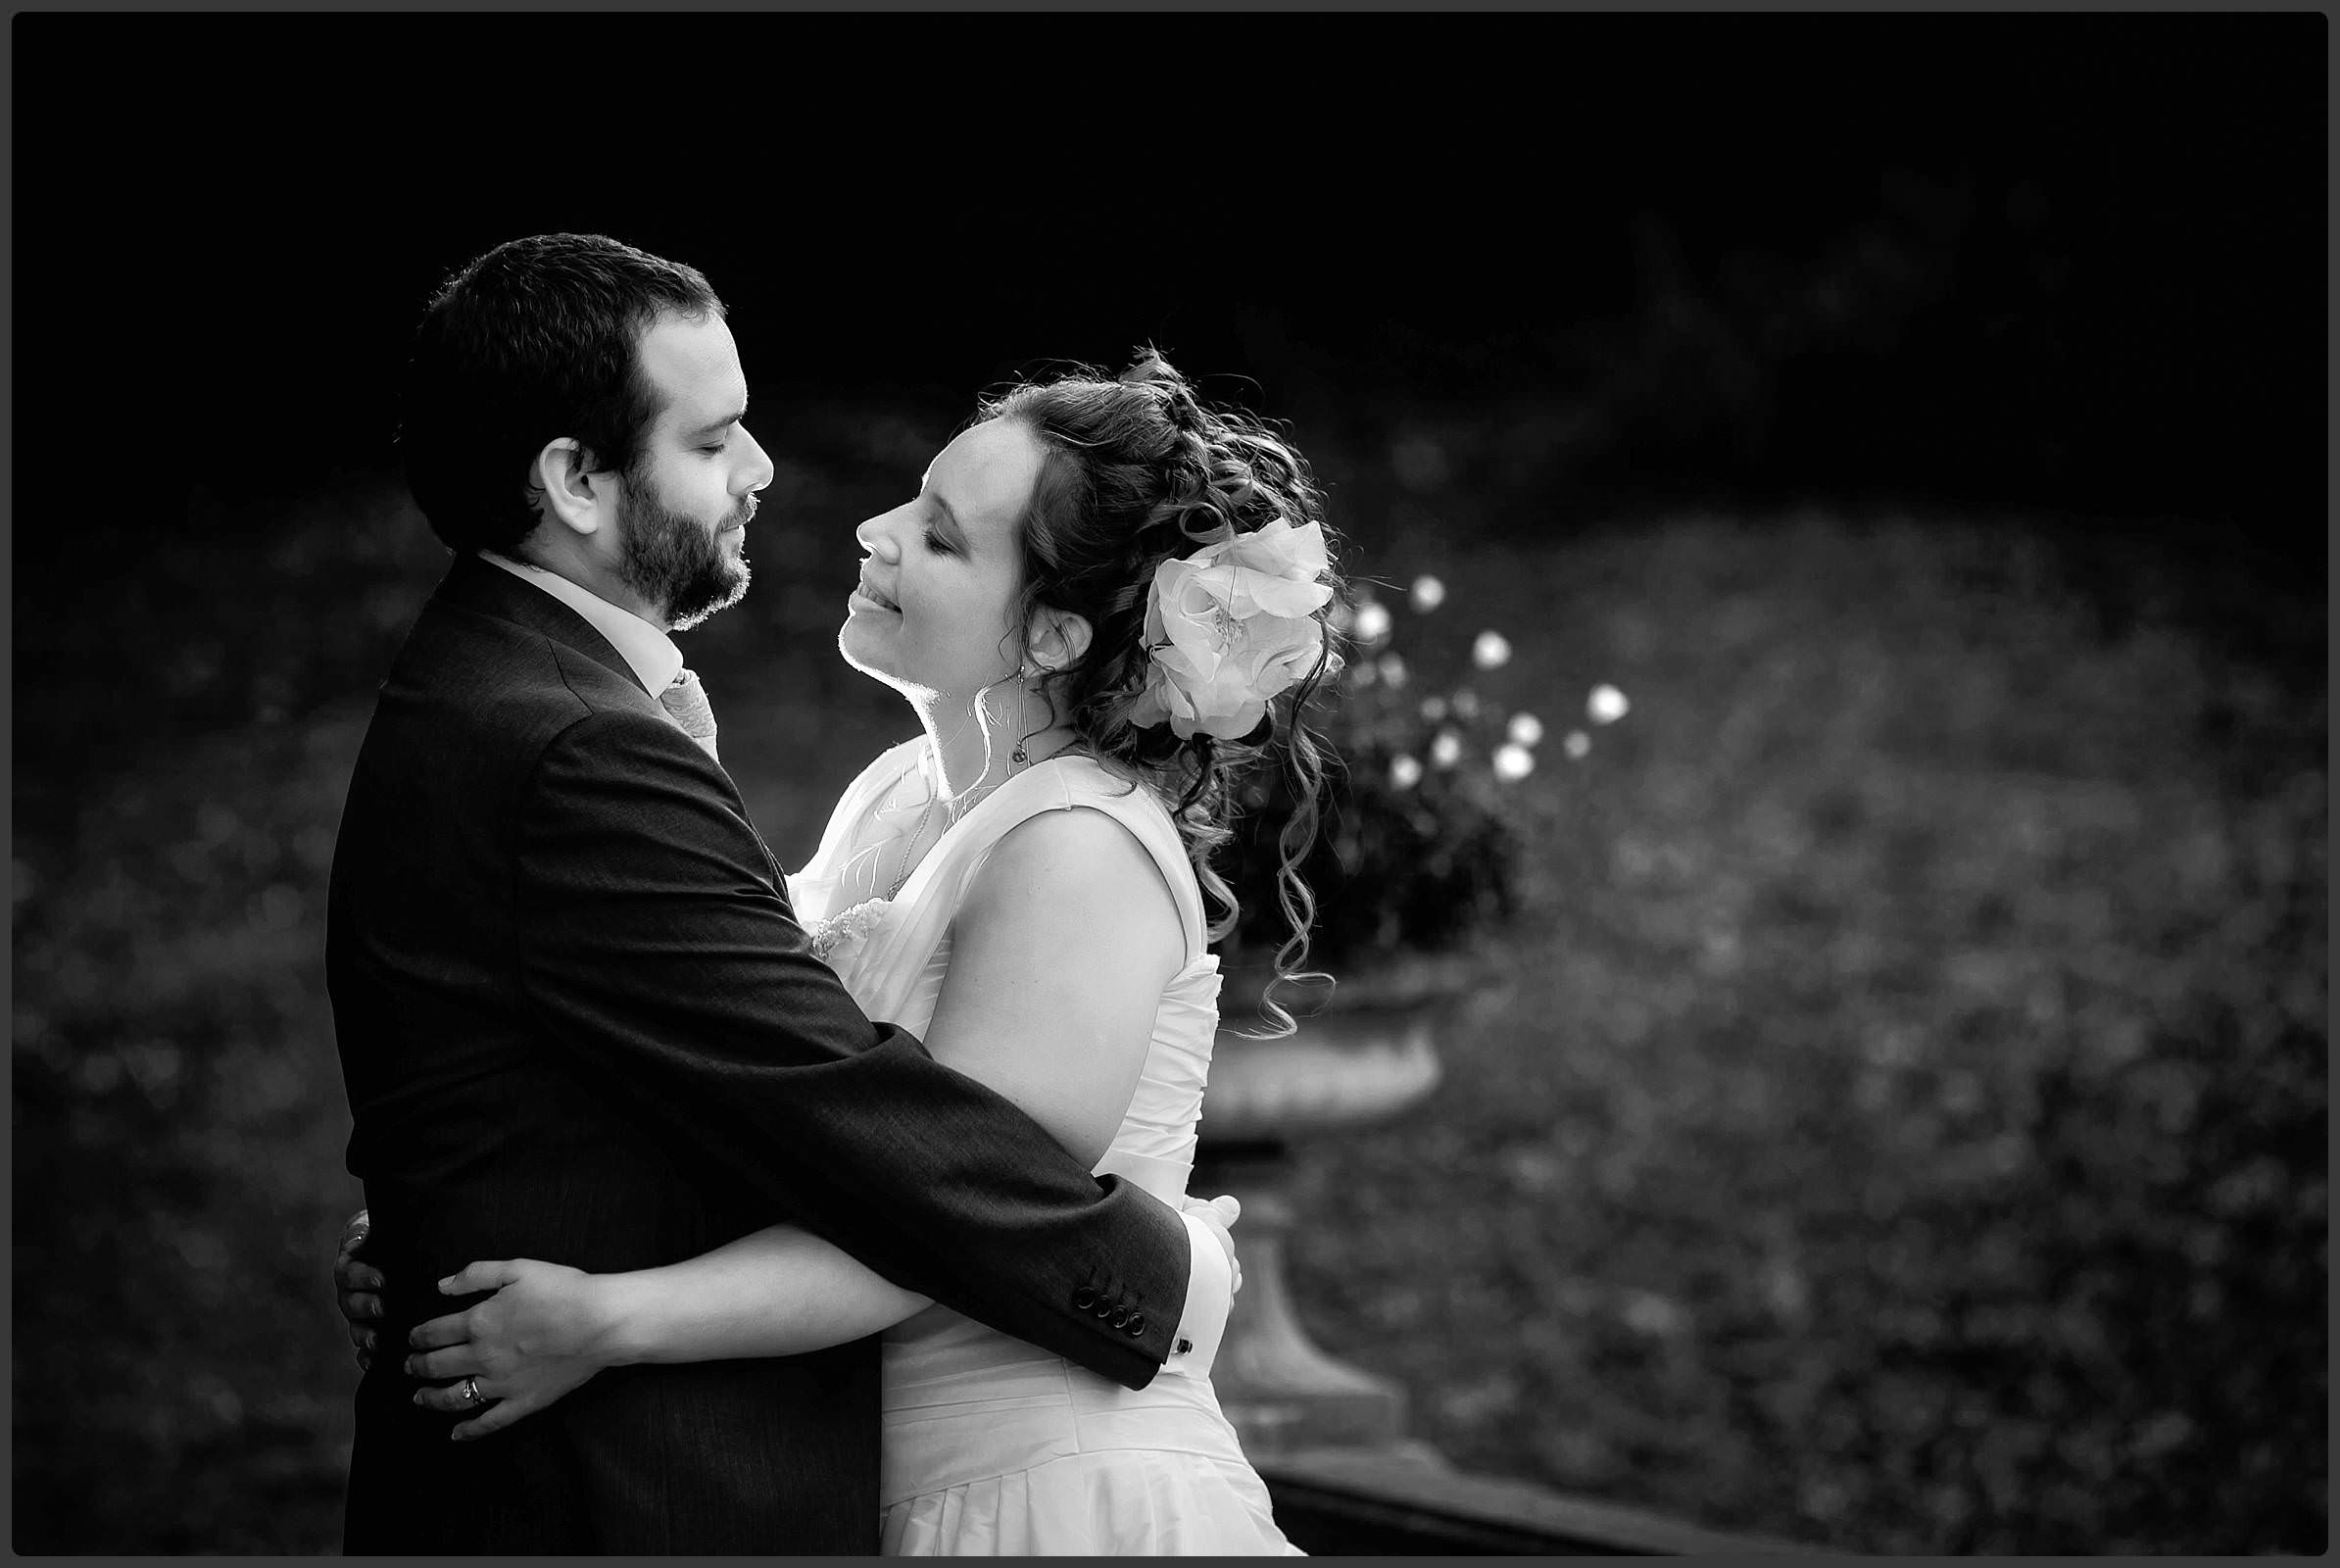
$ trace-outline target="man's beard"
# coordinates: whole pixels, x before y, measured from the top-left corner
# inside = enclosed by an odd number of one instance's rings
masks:
[[[623,489],[619,510],[621,579],[652,605],[663,607],[672,630],[686,629],[737,602],[746,592],[752,575],[744,555],[736,559],[726,556],[719,532],[686,514],[668,509],[652,492],[646,475],[639,481],[629,477]],[[745,500],[722,524],[746,523],[753,508]]]

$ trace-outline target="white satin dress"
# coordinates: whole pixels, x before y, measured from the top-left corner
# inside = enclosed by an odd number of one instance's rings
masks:
[[[1144,1391],[1132,1391],[937,1304],[884,1336],[883,1550],[886,1554],[1122,1554],[1297,1555],[1273,1522],[1268,1494],[1220,1409],[1208,1379],[1167,1365]],[[1175,1206],[1187,1187],[1216,1023],[1219,960],[1206,953],[1200,891],[1172,819],[1156,799],[1083,757],[1045,760],[981,801],[942,836],[893,900],[877,897],[895,874],[900,848],[935,789],[923,738],[883,753],[843,795],[814,858],[788,882],[801,922],[836,944],[826,956],[866,1013],[925,1034],[951,959],[950,921],[976,870],[1006,831],[1040,811],[1088,807],[1119,820],[1149,852],[1171,889],[1186,929],[1189,960],[1165,988],[1139,1085],[1098,1173],[1116,1172]]]

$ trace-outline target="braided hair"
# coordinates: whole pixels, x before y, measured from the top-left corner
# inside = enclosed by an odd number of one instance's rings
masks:
[[[1260,726],[1239,740],[1176,735],[1170,726],[1132,721],[1150,675],[1145,614],[1158,566],[1229,532],[1249,533],[1280,519],[1293,527],[1322,523],[1322,496],[1302,456],[1264,423],[1237,410],[1204,407],[1187,380],[1158,352],[1143,348],[1130,368],[1110,379],[1084,368],[1045,381],[1027,381],[980,405],[976,420],[1012,419],[1031,431],[1044,452],[1042,466],[1019,528],[1023,587],[1009,618],[1020,636],[1043,606],[1082,615],[1093,629],[1085,654],[1044,676],[1048,696],[1091,755],[1160,795],[1170,809],[1205,896],[1223,911],[1206,926],[1214,943],[1234,930],[1240,911],[1236,895],[1209,862],[1231,838],[1240,782],[1259,768],[1283,767],[1294,805],[1278,832],[1278,900],[1291,933],[1277,949],[1266,1006],[1279,1034],[1292,1031],[1292,1015],[1272,999],[1275,984],[1302,976],[1316,903],[1297,867],[1316,839],[1329,749],[1303,719],[1309,700],[1335,663],[1329,656],[1337,639],[1324,611],[1326,652],[1305,678],[1270,703]]]

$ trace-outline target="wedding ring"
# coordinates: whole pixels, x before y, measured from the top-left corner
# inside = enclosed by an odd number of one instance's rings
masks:
[[[484,1397],[478,1387],[475,1376],[466,1376],[462,1386],[463,1396],[469,1405],[475,1406],[484,1402]]]

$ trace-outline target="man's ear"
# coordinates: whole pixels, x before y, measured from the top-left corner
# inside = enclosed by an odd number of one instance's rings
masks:
[[[1086,618],[1074,612],[1044,607],[1036,611],[1026,641],[1027,655],[1043,671],[1055,672],[1076,663],[1088,651],[1094,630]]]
[[[617,475],[590,469],[585,450],[575,438],[561,437],[547,444],[537,456],[530,474],[552,519],[579,536],[597,533],[615,512]]]

